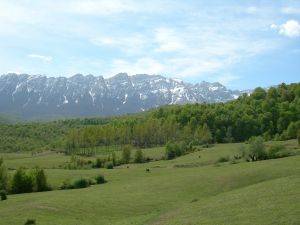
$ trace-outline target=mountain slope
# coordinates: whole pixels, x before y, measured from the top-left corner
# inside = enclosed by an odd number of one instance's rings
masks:
[[[75,75],[69,78],[63,77],[49,77],[38,75],[33,76],[26,74],[8,74],[0,76],[0,113],[12,114],[16,114],[26,119],[40,118],[104,115],[115,115],[142,111],[163,105],[202,102],[225,102],[236,98],[242,93],[239,91],[231,91],[219,83],[202,82],[194,85],[175,79],[171,79],[158,75],[137,74],[139,75],[129,76],[125,73],[120,73],[111,78],[105,79],[101,76],[96,77],[92,75],[84,76],[80,74]]]

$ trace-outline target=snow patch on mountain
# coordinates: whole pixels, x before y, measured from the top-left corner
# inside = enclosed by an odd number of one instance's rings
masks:
[[[163,105],[193,103],[197,102],[202,103],[224,102],[238,98],[244,92],[240,91],[233,91],[218,83],[203,82],[194,84],[183,82],[182,80],[169,78],[159,75],[155,75],[139,74],[131,76],[125,73],[121,73],[105,80],[102,76],[98,76],[77,74],[69,78],[63,77],[48,77],[40,75],[14,74],[7,74],[0,76],[0,113],[7,113],[18,112],[22,117],[29,118],[57,115],[64,116],[80,116],[109,115],[129,113],[143,111]]]

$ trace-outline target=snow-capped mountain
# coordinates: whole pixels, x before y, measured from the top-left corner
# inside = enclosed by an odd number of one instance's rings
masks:
[[[243,92],[229,90],[224,86],[219,83],[215,83],[203,82],[195,84],[187,83],[177,79],[172,79],[157,75],[140,74],[129,76],[125,73],[120,73],[111,78],[105,79],[101,76],[96,76],[90,75],[84,76],[80,74],[75,75],[69,78],[63,77],[48,77],[39,75],[17,74],[10,74],[0,75],[0,113],[11,114],[15,114],[27,119],[36,118],[48,118],[78,116],[115,115],[142,111],[163,105],[202,102],[225,102],[236,98]]]

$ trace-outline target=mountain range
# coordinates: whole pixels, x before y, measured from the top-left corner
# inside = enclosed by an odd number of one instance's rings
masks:
[[[138,112],[165,105],[192,103],[203,103],[226,102],[237,98],[244,92],[236,90],[231,90],[217,82],[212,83],[204,82],[193,84],[176,79],[167,78],[160,75],[155,75],[139,74],[131,76],[125,73],[120,73],[110,78],[105,79],[101,76],[85,75],[77,74],[71,77],[50,77],[39,75],[33,75],[9,73],[0,76],[0,113],[12,115],[16,115],[24,119],[39,119],[68,117],[99,116],[117,115]]]

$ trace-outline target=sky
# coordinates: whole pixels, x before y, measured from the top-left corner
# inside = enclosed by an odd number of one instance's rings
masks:
[[[50,76],[71,76],[78,73],[109,77],[121,72],[126,72],[130,75],[143,73],[150,74],[158,74],[169,77],[177,78],[193,83],[204,81],[219,82],[233,89],[247,89],[259,86],[266,87],[284,82],[300,82],[300,0],[239,1],[235,0],[102,0],[41,0],[0,0],[0,74],[13,72],[17,73],[40,74]]]

